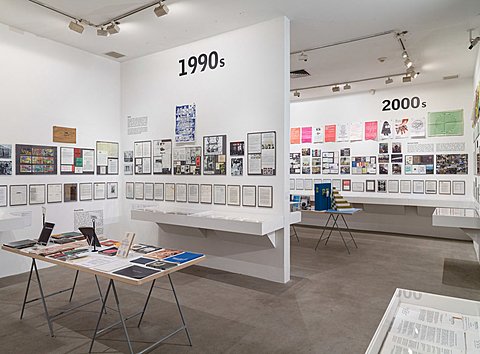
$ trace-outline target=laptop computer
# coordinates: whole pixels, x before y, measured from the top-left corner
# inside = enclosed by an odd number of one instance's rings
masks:
[[[29,239],[16,241],[5,244],[5,246],[13,248],[20,249],[26,248],[34,246],[38,244],[42,245],[46,245],[48,242],[52,233],[55,224],[46,222],[43,227],[38,240],[33,240]]]
[[[100,243],[93,227],[80,227],[79,230],[86,238],[89,245],[93,246],[94,245],[93,241],[94,242],[96,247],[101,247],[101,245]]]

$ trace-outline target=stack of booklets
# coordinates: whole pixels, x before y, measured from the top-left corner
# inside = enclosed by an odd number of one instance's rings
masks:
[[[62,244],[74,242],[80,240],[84,240],[85,238],[81,233],[77,232],[68,232],[64,233],[51,235],[50,240],[55,243]]]
[[[21,240],[8,243],[4,244],[4,246],[17,249],[22,249],[26,248],[31,247],[37,244],[37,241],[29,239],[25,239],[27,240]]]

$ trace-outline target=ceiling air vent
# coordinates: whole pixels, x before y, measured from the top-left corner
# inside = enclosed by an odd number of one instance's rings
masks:
[[[110,52],[104,53],[104,54],[113,58],[118,59],[124,57],[125,57],[125,55],[114,51],[112,51]]]
[[[290,78],[292,79],[306,77],[310,76],[310,73],[303,69],[299,70],[291,71],[290,74]]]
[[[457,75],[444,76],[443,79],[443,80],[447,80],[458,79],[459,77],[458,73]]]

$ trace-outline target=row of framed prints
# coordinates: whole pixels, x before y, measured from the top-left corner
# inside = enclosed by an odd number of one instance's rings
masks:
[[[92,183],[65,183],[51,184],[9,185],[0,185],[0,207],[34,205],[50,203],[72,202],[111,199],[118,199],[118,182],[96,182]]]
[[[344,191],[361,192],[398,193],[430,194],[451,195],[465,195],[465,181],[461,180],[412,180],[380,180],[352,181],[349,179],[322,179],[290,179],[290,190],[305,190],[309,191],[314,189],[314,184],[321,183],[331,183],[333,188]]]
[[[237,185],[213,184],[160,183],[130,182],[126,182],[126,197],[127,199],[191,203],[254,207],[273,208],[273,186]]]

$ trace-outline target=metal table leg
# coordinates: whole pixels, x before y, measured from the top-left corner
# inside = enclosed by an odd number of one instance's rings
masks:
[[[351,238],[356,248],[358,248],[358,247],[351,231],[343,215],[341,215],[344,223],[346,227],[348,232],[349,232]]]
[[[177,297],[176,293],[170,274],[168,274],[168,278],[174,295],[175,299],[181,318],[189,343],[191,347],[192,345],[192,344],[190,336],[184,317],[182,310]]]
[[[43,304],[45,315],[48,324],[51,337],[54,337],[53,329],[48,311],[42,286],[35,260],[36,259],[32,259],[35,272],[38,284],[39,290],[41,295],[41,299]]]
[[[315,248],[315,252],[317,250],[318,246],[320,243],[326,230],[328,226],[328,224],[332,216],[332,214],[329,214],[329,216],[325,225],[323,229],[320,237]]]
[[[150,297],[156,281],[157,280],[153,280],[152,284],[149,291],[145,304],[140,317],[137,327],[139,328],[143,319]]]
[[[336,216],[335,217],[332,213],[333,224],[327,237],[325,243],[325,245],[327,245],[330,238],[335,227],[337,219],[338,219],[338,215]]]
[[[105,296],[102,302],[102,305],[101,310],[99,314],[99,318],[98,318],[96,326],[92,339],[89,350],[89,353],[91,353],[98,330],[99,325],[105,309],[106,304],[113,282],[113,280],[110,280],[107,289]]]
[[[32,262],[28,280],[26,289],[24,299],[22,306],[20,317],[20,319],[23,319],[24,312],[27,301],[28,294],[32,276],[32,274],[34,266],[34,261],[32,258]]]
[[[337,221],[339,217],[338,214],[335,220],[334,218],[334,222],[338,231],[345,246],[349,255],[351,254],[349,250],[348,246],[345,240],[338,224]]]
[[[76,285],[79,273],[79,272],[77,269],[76,274],[74,280],[74,281],[71,292],[69,302],[71,302],[73,297],[74,292]]]

